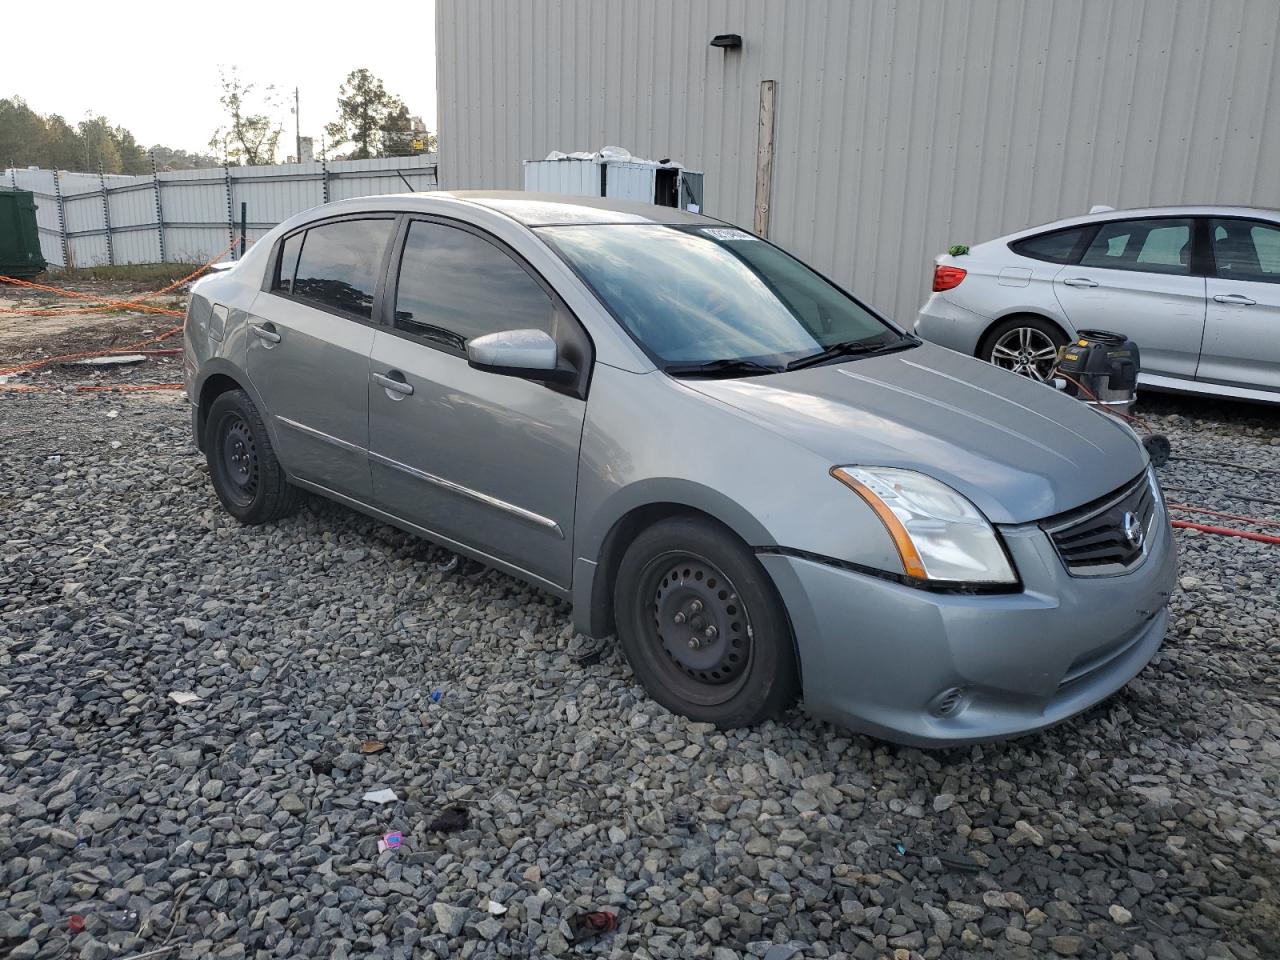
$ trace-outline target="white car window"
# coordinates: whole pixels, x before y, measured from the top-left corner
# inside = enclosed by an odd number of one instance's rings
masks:
[[[1280,226],[1256,221],[1238,220],[1212,220],[1211,227],[1213,250],[1218,276],[1224,279],[1269,282],[1280,282]]]
[[[1191,221],[1187,219],[1154,219],[1107,222],[1103,224],[1082,258],[1081,265],[1157,273],[1190,274]]]

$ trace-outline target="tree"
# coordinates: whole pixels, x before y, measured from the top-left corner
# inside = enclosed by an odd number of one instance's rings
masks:
[[[364,67],[350,72],[339,90],[338,106],[339,120],[326,125],[325,131],[335,148],[348,143],[354,147],[346,156],[350,159],[364,159],[381,156],[395,156],[415,153],[413,142],[418,133],[406,106],[400,98],[386,91],[381,81]],[[422,130],[421,135],[424,140],[427,135]]]
[[[210,155],[195,153],[179,149],[175,149],[156,144],[150,149],[158,170],[164,171],[197,169],[218,166],[221,162],[217,157]]]
[[[274,162],[283,126],[272,115],[278,112],[280,106],[274,86],[268,85],[258,97],[253,96],[257,85],[241,80],[237,68],[233,66],[229,71],[220,68],[221,95],[219,101],[227,115],[227,123],[217,129],[208,144],[215,153],[221,153],[228,162],[247,165],[268,164]],[[268,111],[254,113],[255,109]]]

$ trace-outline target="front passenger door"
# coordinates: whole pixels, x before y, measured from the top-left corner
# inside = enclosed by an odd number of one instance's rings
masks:
[[[394,312],[374,337],[369,383],[370,461],[376,500],[383,509],[422,528],[561,587],[569,585],[579,447],[586,406],[578,391],[471,368],[464,346],[471,337],[506,330],[534,328],[550,333],[565,359],[584,372],[590,368],[590,344],[580,326],[541,278],[522,260],[485,233],[452,221],[417,219],[407,224],[398,265],[387,285]]]
[[[1280,224],[1254,220],[1223,218],[1208,221],[1216,272],[1208,278],[1208,311],[1204,343],[1196,379],[1242,388],[1280,391]]]

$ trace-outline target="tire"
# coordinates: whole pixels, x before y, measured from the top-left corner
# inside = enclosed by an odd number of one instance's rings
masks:
[[[744,544],[724,528],[699,518],[679,517],[660,521],[637,536],[624,554],[617,574],[614,597],[619,639],[634,672],[653,699],[675,713],[725,729],[752,725],[776,716],[795,701],[799,690],[799,678],[789,622],[783,604],[766,572]]]
[[[1056,351],[1068,341],[1066,334],[1054,323],[1044,318],[1032,315],[1022,315],[1008,318],[991,328],[984,338],[978,353],[979,358],[1007,370],[1045,383],[1056,362]]]
[[[249,396],[242,390],[231,390],[218,396],[211,406],[205,425],[204,446],[211,479],[219,500],[230,514],[245,524],[260,524],[280,519],[294,512],[300,503],[301,491],[289,484],[274,451],[262,418]]]

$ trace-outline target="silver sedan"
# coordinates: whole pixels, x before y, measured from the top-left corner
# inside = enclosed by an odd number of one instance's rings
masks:
[[[1048,388],[918,340],[773,245],[725,223],[669,208],[527,194],[439,193],[342,201],[304,213],[271,230],[234,268],[195,285],[186,322],[184,367],[195,438],[207,456],[214,490],[227,510],[246,524],[278,520],[296,508],[302,490],[329,498],[518,576],[572,602],[574,628],[595,637],[616,634],[638,680],[666,708],[729,728],[774,717],[799,698],[811,712],[896,741],[939,746],[1024,733],[1058,722],[1114,693],[1149,661],[1164,637],[1176,553],[1160,494],[1141,445],[1124,425]]]
[[[918,316],[914,331],[925,339],[1039,380],[1049,375],[1057,348],[1074,338],[1079,329],[1104,329],[1126,334],[1140,346],[1142,365],[1140,386],[1280,404],[1280,211],[1234,207],[1163,207],[1131,210],[1098,209],[1093,214],[1047,224],[973,246],[965,252],[936,258],[932,295]]]

